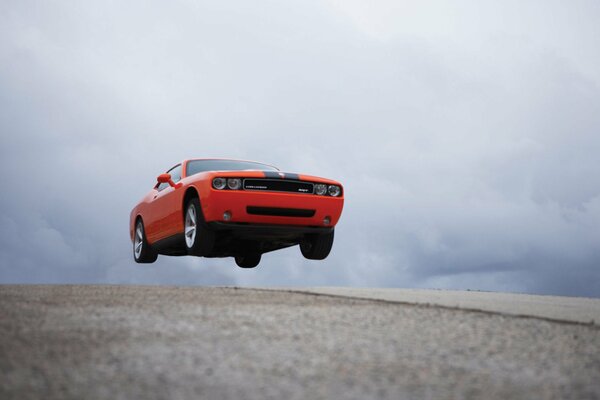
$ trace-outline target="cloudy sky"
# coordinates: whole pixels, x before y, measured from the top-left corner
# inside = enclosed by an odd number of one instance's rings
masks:
[[[471,289],[600,297],[600,3],[594,0],[416,1],[299,0],[281,1],[99,1],[0,1],[0,157],[2,192],[0,199],[0,283],[90,283],[361,286]],[[150,266],[133,263],[127,222],[131,208],[153,185],[157,175],[184,158],[205,156],[253,159],[278,165],[282,170],[331,177],[346,184],[346,204],[331,256],[323,262],[306,261],[296,247],[266,255],[257,270],[239,270],[231,259],[215,260],[186,257],[162,257]]]

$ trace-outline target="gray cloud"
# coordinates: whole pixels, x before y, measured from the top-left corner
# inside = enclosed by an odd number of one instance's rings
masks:
[[[600,9],[594,1],[557,2],[441,2],[413,3],[348,1],[267,3],[221,2],[132,2],[125,4],[81,4],[5,1],[0,6],[0,150],[4,194],[0,200],[0,282],[80,282],[166,284],[333,285],[463,288],[593,296],[600,296],[600,76]],[[152,185],[156,175],[183,158],[201,156],[235,157],[265,161],[289,170],[336,178],[345,183],[347,199],[332,255],[323,262],[307,262],[295,248],[267,255],[258,270],[238,270],[231,261],[162,257],[153,266],[137,266],[131,259],[127,222],[130,209]]]

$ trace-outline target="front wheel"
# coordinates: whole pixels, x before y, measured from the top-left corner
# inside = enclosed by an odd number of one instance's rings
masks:
[[[321,234],[309,234],[300,244],[300,249],[302,254],[306,259],[315,260],[323,260],[328,256],[332,248],[334,239],[334,230],[330,232]]]
[[[133,245],[133,250],[134,258],[135,262],[140,263],[152,263],[156,261],[158,254],[149,244],[146,239],[144,227],[142,220],[138,219],[135,229]]]
[[[199,201],[197,198],[193,198],[186,204],[184,222],[184,228],[185,244],[188,254],[198,256],[206,256],[210,254],[213,249],[215,242],[215,233],[208,228],[205,224]]]
[[[260,262],[261,258],[261,254],[259,253],[249,253],[251,254],[247,254],[235,257],[236,264],[241,268],[253,268],[257,266]]]

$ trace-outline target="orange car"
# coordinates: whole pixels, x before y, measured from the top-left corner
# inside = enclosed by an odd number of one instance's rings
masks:
[[[301,252],[305,258],[315,260],[326,259],[332,247],[334,238],[334,229],[341,215],[344,199],[342,186],[339,182],[317,177],[282,172],[273,166],[256,162],[224,159],[190,159],[178,164],[165,173],[158,176],[156,185],[133,209],[130,216],[130,234],[133,244],[134,260],[139,263],[153,263],[159,254],[168,255],[191,255],[209,257],[235,257],[236,264],[243,268],[253,268],[259,264],[262,254],[299,244]]]

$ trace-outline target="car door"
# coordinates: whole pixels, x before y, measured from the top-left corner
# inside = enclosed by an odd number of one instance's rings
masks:
[[[160,183],[155,188],[155,192],[148,206],[149,212],[152,217],[146,229],[146,235],[150,243],[166,238],[176,233],[172,221],[172,216],[179,212],[182,216],[180,194],[181,188],[169,186],[169,183]],[[181,179],[181,164],[179,164],[167,171],[171,176],[172,181],[177,184]]]

